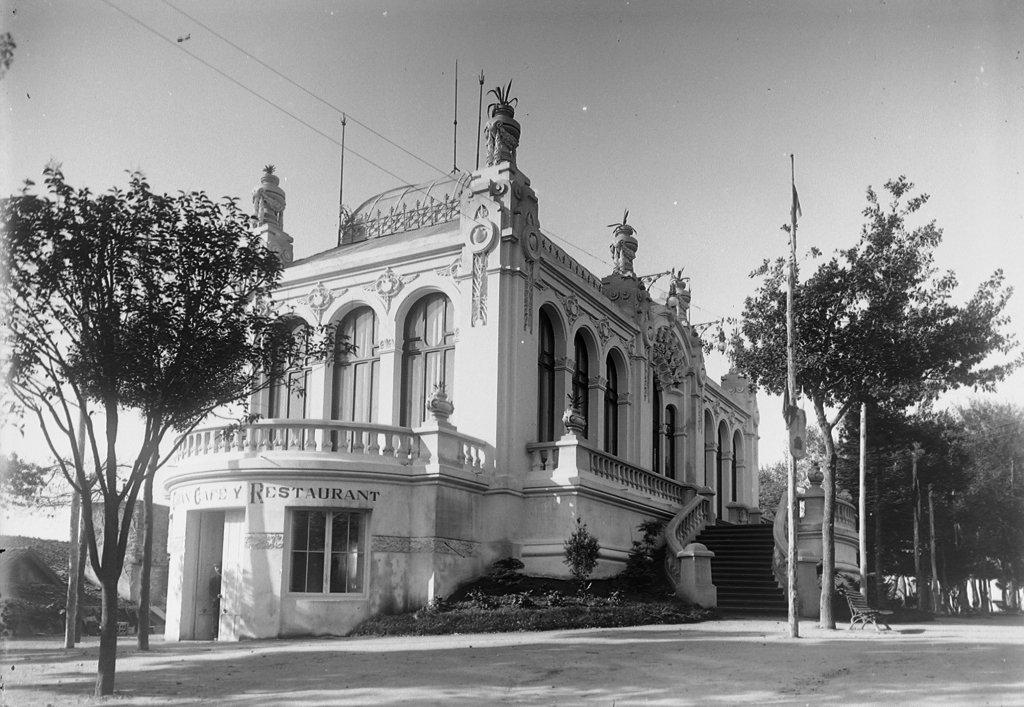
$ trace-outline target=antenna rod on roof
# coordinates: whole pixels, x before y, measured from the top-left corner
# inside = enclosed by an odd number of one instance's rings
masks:
[[[478,125],[476,149],[476,164],[475,169],[479,171],[480,142],[481,136],[482,114],[482,103],[484,78],[484,71],[481,69],[479,77],[479,95],[478,118]]]
[[[457,163],[457,123],[458,101],[458,61],[456,58],[455,65],[455,84],[454,117],[453,157],[453,173],[458,172]]]
[[[344,167],[345,145],[345,130],[347,122],[345,113],[343,113],[341,119],[342,132],[341,145],[340,179],[339,190],[339,216],[338,245],[341,245],[342,241],[345,218],[345,210],[343,202]]]

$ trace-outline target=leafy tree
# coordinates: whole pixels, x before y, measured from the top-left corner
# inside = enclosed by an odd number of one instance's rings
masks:
[[[963,584],[971,576],[986,580],[995,580],[1013,595],[1024,579],[1024,485],[1020,478],[1024,457],[1024,409],[1017,405],[974,400],[956,412],[957,425],[952,434],[952,443],[964,460],[959,486],[943,492],[943,505],[949,530],[945,544],[948,548],[946,570],[951,584]]]
[[[758,470],[759,486],[759,507],[765,520],[773,521],[781,499],[787,489],[788,475],[788,462],[784,459],[762,467]],[[819,430],[810,424],[807,428],[807,438],[806,443],[809,456],[797,461],[797,486],[806,488],[807,483],[807,475],[811,468],[811,460],[816,457],[824,457],[824,440]]]
[[[564,562],[569,568],[571,574],[579,586],[581,590],[585,587],[585,582],[596,566],[600,549],[598,539],[591,535],[581,518],[577,518],[575,527],[569,539],[564,542]]]
[[[1004,287],[1001,270],[980,286],[968,303],[958,306],[951,301],[957,282],[952,272],[936,273],[934,254],[943,232],[932,222],[910,229],[906,222],[927,203],[927,195],[912,196],[913,185],[902,177],[884,184],[891,201],[883,205],[872,188],[867,191],[866,221],[856,245],[833,255],[794,289],[794,313],[797,336],[797,386],[808,397],[825,440],[822,597],[820,606],[821,626],[835,628],[832,604],[835,571],[834,538],[835,479],[837,460],[833,432],[850,408],[861,402],[879,401],[896,410],[933,397],[950,388],[967,385],[989,390],[1020,364],[1020,359],[987,366],[989,354],[1009,354],[1016,345],[1014,337],[1003,330],[1008,321],[1003,312],[1012,290]],[[739,332],[732,339],[733,358],[739,371],[770,392],[782,395],[786,385],[786,263],[782,258],[765,264],[752,275],[763,279],[755,294],[747,298]]]
[[[115,677],[117,580],[122,570],[134,507],[143,485],[176,448],[169,444],[162,459],[157,454],[169,430],[188,431],[215,408],[244,399],[267,382],[275,361],[293,351],[294,343],[266,304],[282,269],[279,259],[263,245],[233,200],[216,203],[202,193],[154,194],[140,173],[131,173],[127,190],[114,189],[101,195],[70,187],[57,165],[44,170],[49,198],[29,194],[30,181],[20,195],[0,201],[0,259],[7,265],[0,283],[0,301],[8,323],[6,383],[24,412],[36,418],[65,478],[81,497],[90,562],[102,586],[103,615],[96,687],[96,695],[112,695]],[[137,411],[145,425],[122,480],[118,475],[119,416],[125,408]],[[101,532],[94,526],[92,496],[85,491],[94,485],[103,503]],[[84,455],[78,450],[79,410],[84,426]],[[330,335],[319,337],[328,351]]]

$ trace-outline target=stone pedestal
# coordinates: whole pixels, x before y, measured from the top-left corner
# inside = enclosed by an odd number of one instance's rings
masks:
[[[711,561],[715,553],[710,551],[701,543],[692,543],[677,554],[679,565],[679,581],[676,587],[676,593],[679,597],[706,608],[712,608],[717,606],[717,590],[712,582]]]

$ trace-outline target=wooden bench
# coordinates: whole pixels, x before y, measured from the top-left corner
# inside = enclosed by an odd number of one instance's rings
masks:
[[[846,599],[851,612],[850,630],[859,625],[863,628],[869,623],[874,624],[876,630],[881,630],[878,624],[879,620],[888,630],[892,629],[883,617],[894,614],[892,611],[874,609],[869,606],[866,599],[859,592],[840,588],[840,592]]]

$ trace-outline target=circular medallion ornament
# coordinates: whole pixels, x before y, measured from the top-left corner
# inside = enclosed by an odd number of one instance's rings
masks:
[[[498,228],[492,223],[488,221],[476,224],[469,233],[469,245],[470,249],[474,254],[488,251],[493,247],[497,240],[498,234]]]

